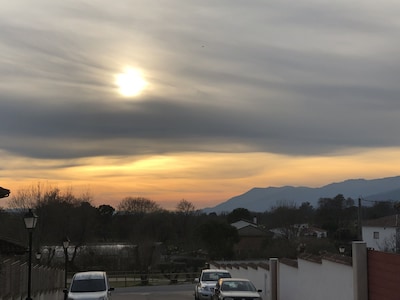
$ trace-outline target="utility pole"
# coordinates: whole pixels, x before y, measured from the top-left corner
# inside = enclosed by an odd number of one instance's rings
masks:
[[[361,241],[363,240],[362,235],[362,210],[361,197],[359,197],[358,200],[358,220],[357,224],[358,228],[357,236],[359,241]]]

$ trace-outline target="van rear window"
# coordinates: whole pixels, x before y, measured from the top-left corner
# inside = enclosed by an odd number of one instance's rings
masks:
[[[105,280],[103,279],[89,279],[85,280],[73,280],[71,288],[71,292],[97,292],[106,290]]]

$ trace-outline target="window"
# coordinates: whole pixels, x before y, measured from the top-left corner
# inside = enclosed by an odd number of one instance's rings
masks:
[[[71,292],[94,292],[105,291],[106,289],[105,280],[104,278],[102,279],[91,279],[77,280],[73,280],[72,286],[71,288]]]
[[[375,239],[379,239],[379,232],[373,232],[373,238]]]

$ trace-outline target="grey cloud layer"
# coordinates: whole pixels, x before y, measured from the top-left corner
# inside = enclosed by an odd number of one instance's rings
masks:
[[[351,148],[400,146],[399,85],[400,65],[395,55],[400,46],[396,35],[400,25],[395,19],[394,8],[384,1],[374,16],[374,3],[365,2],[364,7],[343,1],[326,4],[310,1],[299,1],[295,4],[283,1],[204,1],[193,4],[186,1],[171,1],[164,7],[156,1],[120,1],[114,5],[104,2],[102,6],[72,1],[62,4],[41,0],[31,15],[21,10],[26,2],[19,0],[0,14],[0,38],[0,109],[2,114],[0,130],[1,149],[23,156],[42,158],[74,158],[101,155],[120,155],[190,151],[220,151],[225,152],[260,151],[289,154],[322,154]],[[150,83],[156,83],[158,90],[145,95],[138,101],[120,101],[113,91],[112,74],[117,72],[121,61],[148,70]],[[10,11],[21,15],[17,18]]]

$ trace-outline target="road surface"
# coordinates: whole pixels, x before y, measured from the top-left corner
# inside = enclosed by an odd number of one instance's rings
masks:
[[[181,284],[177,285],[155,286],[145,286],[122,288],[116,288],[112,293],[112,300],[126,300],[130,299],[141,300],[194,300],[194,284]]]

